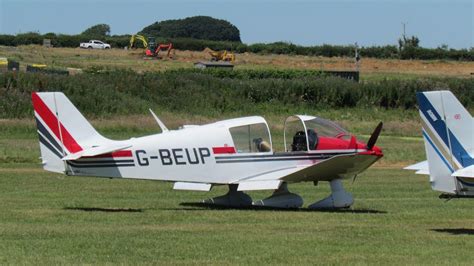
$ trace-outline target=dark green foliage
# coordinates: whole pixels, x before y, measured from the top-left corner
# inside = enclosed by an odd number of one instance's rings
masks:
[[[83,32],[80,34],[93,37],[102,38],[110,35],[110,26],[106,24],[97,24],[87,29]]]
[[[16,46],[15,39],[16,39],[18,35],[13,35],[1,34],[0,37],[0,45],[9,46]]]
[[[103,41],[111,45],[111,47],[116,48],[120,48],[127,47],[129,44],[131,35],[113,35],[113,36],[109,36],[102,39]]]
[[[42,44],[43,42],[43,36],[37,33],[31,32],[29,33],[19,34],[15,36],[13,43],[16,47],[18,45],[29,44]]]
[[[385,80],[374,82],[357,83],[334,77],[324,77],[315,72],[294,70],[280,71],[245,70],[223,71],[182,70],[157,73],[136,74],[132,71],[111,71],[100,74],[85,74],[74,76],[67,76],[21,73],[16,77],[8,73],[0,75],[0,118],[9,118],[30,117],[32,113],[30,95],[32,91],[64,91],[84,114],[95,116],[121,115],[146,113],[149,107],[173,112],[198,114],[217,116],[227,113],[260,114],[267,112],[278,113],[286,113],[290,110],[316,110],[320,108],[371,107],[411,109],[416,107],[415,91],[448,88],[453,91],[463,104],[469,107],[474,107],[474,79],[442,78],[403,80]]]
[[[146,35],[157,37],[172,38],[188,38],[209,40],[218,41],[222,41],[241,42],[240,33],[237,27],[225,20],[216,19],[208,16],[195,16],[182,19],[160,21],[162,22],[156,22],[144,28],[140,33]]]
[[[230,71],[227,69],[212,68],[203,70],[199,69],[187,68],[186,69],[170,70],[169,69],[168,73],[188,74],[190,73],[205,74],[210,75],[214,77],[220,78],[241,79],[239,80],[252,79],[267,79],[271,78],[276,79],[294,79],[308,77],[322,77],[324,74],[317,70],[286,69],[285,70],[279,69],[267,69],[263,70],[255,69],[250,69],[238,70]]]
[[[214,50],[225,50],[234,51],[240,53],[249,52],[263,54],[292,54],[299,55],[333,57],[335,56],[342,57],[354,57],[354,48],[350,46],[327,45],[315,46],[302,46],[284,42],[278,42],[265,44],[261,43],[253,44],[249,45],[238,42],[205,40],[188,38],[170,38],[160,37],[155,39],[157,43],[167,43],[172,42],[175,48],[181,50],[201,51],[205,48],[208,47]],[[360,53],[361,57],[384,58],[418,59],[429,60],[438,59],[445,60],[474,61],[474,48],[468,49],[426,48],[410,46],[400,50],[394,45],[389,45],[385,46],[378,46],[364,47],[360,48]],[[58,47],[78,47],[80,42],[86,42],[92,39],[99,39],[112,45],[112,47],[121,48],[129,45],[130,35],[120,35],[108,36],[101,38],[96,38],[86,35],[68,35],[49,33],[44,35],[40,35],[36,33],[28,33],[16,35],[0,35],[0,45],[11,46],[33,44],[42,44],[43,38],[51,39],[53,46]]]

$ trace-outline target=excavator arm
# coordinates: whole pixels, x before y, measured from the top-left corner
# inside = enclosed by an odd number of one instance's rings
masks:
[[[134,48],[136,44],[136,40],[137,42],[138,40],[142,42],[144,48],[146,49],[148,46],[148,42],[146,37],[142,35],[135,34],[131,36],[130,43],[130,48]]]
[[[225,50],[221,51],[215,51],[211,49],[208,47],[206,47],[204,51],[208,53],[212,57],[211,60],[214,61],[235,61],[235,55],[232,53]]]

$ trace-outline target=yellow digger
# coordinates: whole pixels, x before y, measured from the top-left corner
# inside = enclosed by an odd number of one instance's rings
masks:
[[[140,41],[141,41],[145,50],[148,46],[148,41],[146,37],[142,35],[136,34],[135,34],[131,36],[129,48],[136,48],[137,43],[135,42]]]
[[[211,49],[208,47],[207,46],[204,50],[204,52],[210,53],[208,54],[211,55],[211,61],[227,61],[234,62],[235,60],[235,55],[232,53],[225,50],[221,51],[215,51]]]

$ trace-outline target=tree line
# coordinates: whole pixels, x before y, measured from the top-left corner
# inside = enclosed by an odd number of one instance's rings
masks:
[[[207,47],[216,50],[227,50],[239,53],[278,54],[335,57],[353,57],[355,54],[355,48],[351,45],[329,45],[303,46],[285,42],[265,43],[247,44],[238,42],[205,40],[188,38],[172,38],[158,37],[156,42],[165,43],[172,42],[175,48],[181,50],[201,51]],[[402,49],[395,45],[387,45],[383,46],[371,46],[358,48],[362,57],[376,58],[413,59],[431,60],[436,59],[444,60],[474,61],[474,48],[468,49],[450,49],[446,47],[430,48],[407,46]],[[79,47],[79,42],[85,42],[91,39],[100,39],[112,45],[113,48],[123,48],[128,46],[131,35],[119,35],[105,36],[97,38],[97,36],[84,34],[72,35],[49,33],[45,34],[31,33],[24,33],[15,35],[0,35],[0,45],[9,46],[29,45],[33,44],[40,45],[43,43],[43,39],[51,39],[51,44],[55,47]]]
[[[325,45],[305,46],[284,42],[246,44],[241,42],[239,29],[228,21],[205,16],[196,16],[183,19],[156,22],[143,28],[139,33],[149,37],[155,37],[158,43],[167,43],[172,42],[175,48],[181,50],[201,51],[207,47],[216,50],[226,50],[239,53],[280,54],[333,57],[355,57],[355,49],[353,45]],[[449,49],[446,45],[436,48],[424,48],[419,45],[420,41],[416,36],[403,36],[398,41],[398,45],[372,46],[359,48],[359,55],[363,57],[378,58],[417,59],[427,60],[438,59],[443,60],[474,61],[474,47],[469,49]],[[98,24],[87,29],[80,34],[73,35],[49,33],[41,34],[32,32],[14,35],[0,35],[0,45],[8,46],[29,45],[34,44],[41,45],[44,39],[50,39],[53,47],[78,47],[80,42],[86,42],[91,39],[98,39],[108,43],[115,48],[123,48],[128,46],[131,35],[110,35],[110,26],[106,24]]]

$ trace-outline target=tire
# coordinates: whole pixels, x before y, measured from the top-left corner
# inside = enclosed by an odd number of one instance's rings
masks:
[[[87,49],[92,49],[92,46],[88,46]]]

